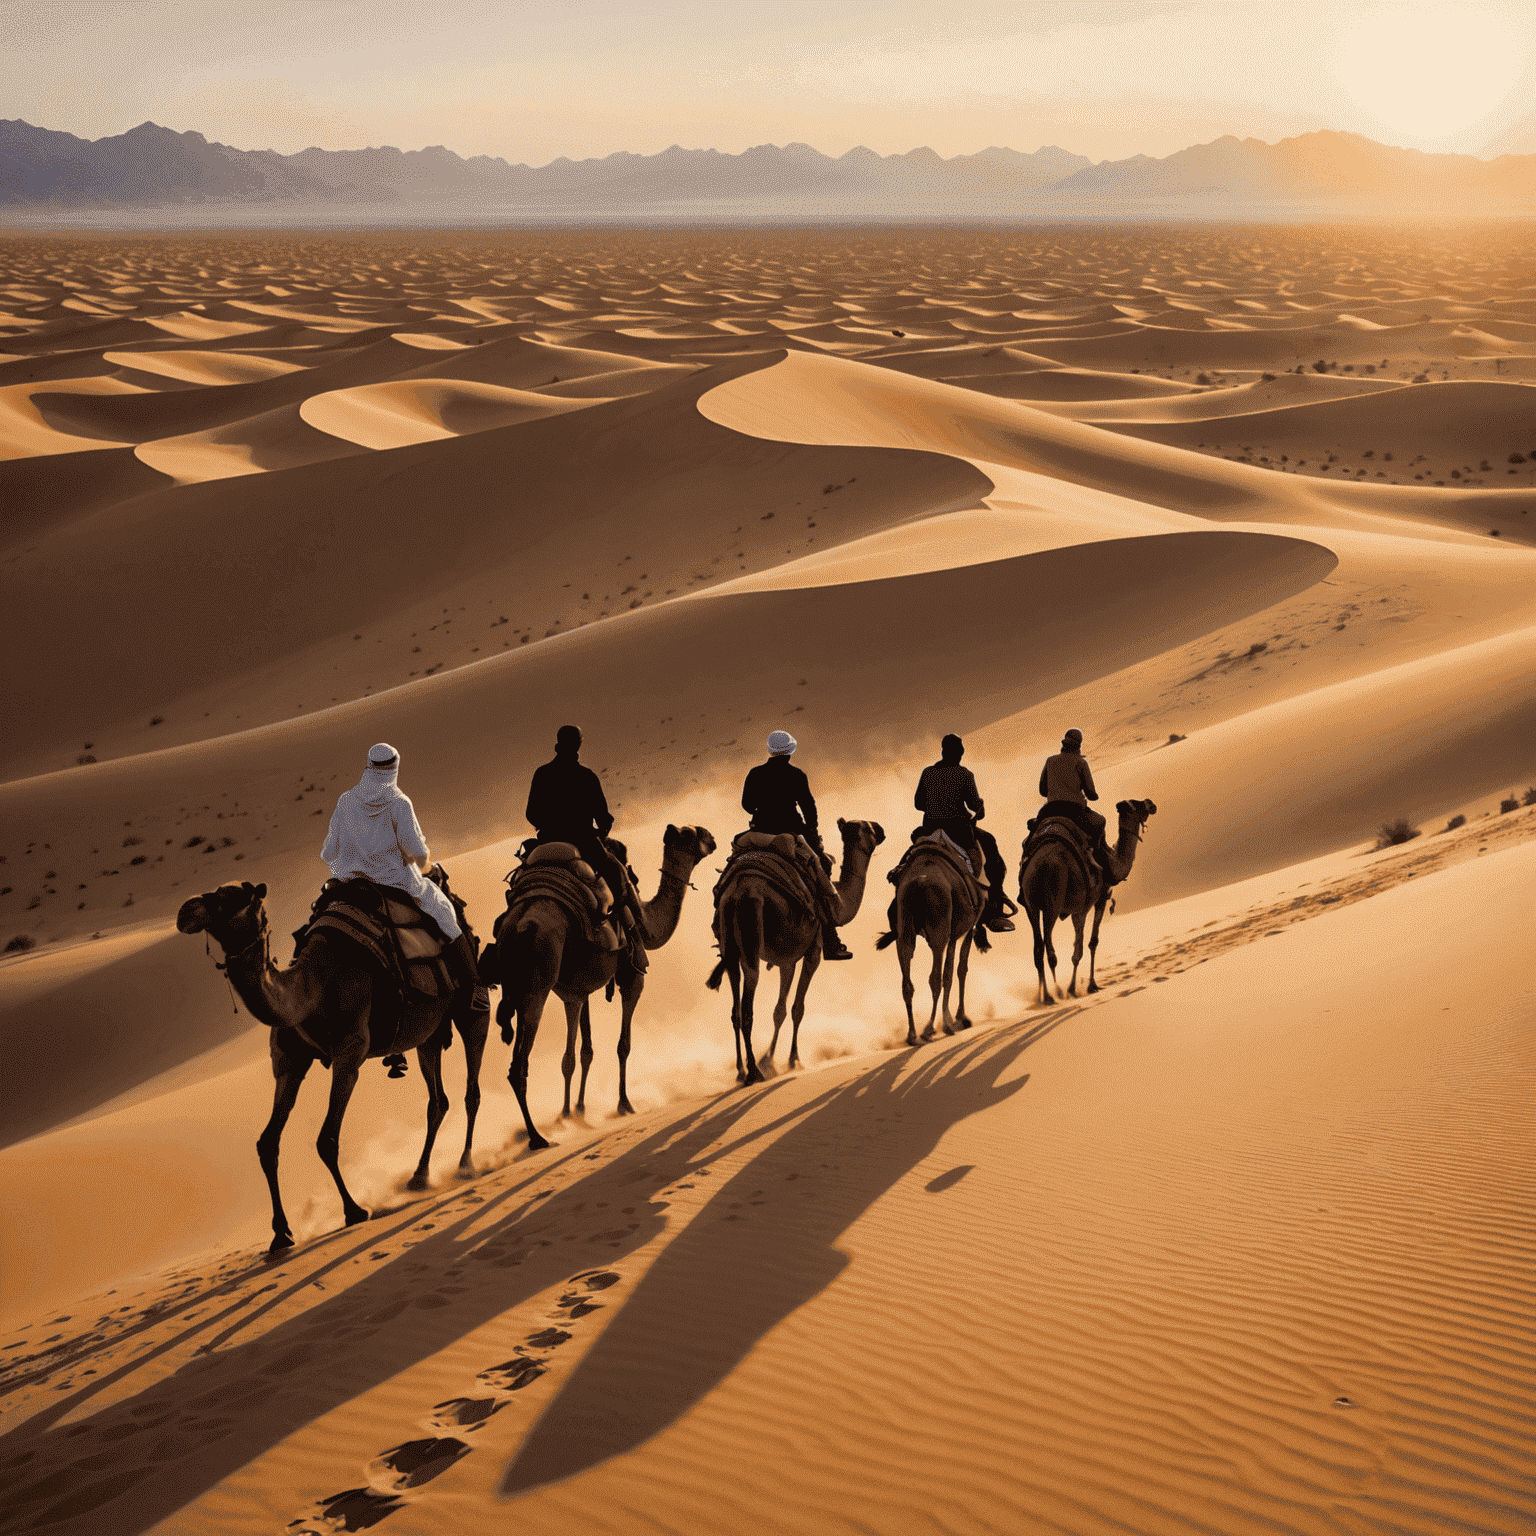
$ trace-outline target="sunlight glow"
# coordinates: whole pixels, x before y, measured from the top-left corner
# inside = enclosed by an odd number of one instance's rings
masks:
[[[1467,127],[1497,108],[1525,72],[1531,28],[1522,15],[1507,8],[1463,4],[1431,3],[1382,5],[1359,16],[1342,31],[1331,65],[1337,79],[1359,104],[1393,130],[1431,141]]]

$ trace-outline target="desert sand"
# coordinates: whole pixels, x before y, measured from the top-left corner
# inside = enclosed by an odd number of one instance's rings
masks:
[[[0,1019],[7,1055],[0,1139],[0,1531],[477,1532],[511,1521],[531,1532],[1512,1532],[1531,1528],[1533,1058],[1529,918],[1536,881],[1536,287],[1527,228],[1101,227],[1004,231],[754,230],[9,238],[0,247],[0,464],[9,722],[0,750]],[[401,749],[402,783],[483,936],[500,910],[531,773],[566,720],[579,723],[648,895],[668,823],[708,826],[719,844],[652,965],[629,1066],[635,1118],[615,1117],[617,1007],[598,1003],[587,1115],[560,1121],[562,1028],[546,1013],[529,1091],[549,1151],[529,1152],[493,1031],[471,1181],[456,1179],[464,1056],[454,1047],[431,1192],[406,1191],[423,1123],[423,1083],[368,1062],[346,1121],[341,1162],[373,1220],[349,1230],[314,1146],[326,1089],[313,1072],[284,1140],[283,1188],[300,1246],[268,1263],[269,1204],[252,1145],[271,1104],[267,1042],[174,912],[221,881],[265,881],[275,934],[297,927],[320,883],[324,820],[376,740]],[[1158,805],[1102,937],[1099,993],[1039,1004],[1027,924],[971,959],[967,1031],[909,1051],[894,953],[875,951],[920,769],[957,730],[1014,867],[1041,764],[1068,725],[1081,727],[1106,808],[1131,795]],[[710,992],[710,899],[748,771],[776,726],[793,731],[823,814],[884,825],[846,963],[817,974],[800,1038],[806,1068],[736,1087],[727,994]],[[1398,819],[1420,835],[1377,847]]]

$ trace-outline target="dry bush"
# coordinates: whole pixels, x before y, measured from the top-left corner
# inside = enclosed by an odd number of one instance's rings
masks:
[[[30,936],[23,934],[12,938],[5,947],[5,953],[13,953],[29,951],[35,947],[35,941]]]
[[[1499,810],[1501,814],[1507,814],[1517,810],[1521,807],[1518,800],[1512,795],[1500,801]]]
[[[1465,814],[1458,814],[1449,820],[1443,830],[1445,832],[1449,832],[1467,824]]]
[[[1522,805],[1527,806],[1536,805],[1536,786],[1532,786],[1527,788],[1522,797]]]
[[[1420,835],[1420,830],[1403,817],[1393,821],[1383,823],[1380,828],[1376,845],[1377,850],[1406,843]]]

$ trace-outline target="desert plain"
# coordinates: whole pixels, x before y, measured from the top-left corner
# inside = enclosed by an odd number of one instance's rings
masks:
[[[1009,229],[732,229],[9,236],[0,246],[0,411],[7,727],[0,739],[0,1017],[6,1055],[0,1166],[0,1529],[103,1533],[409,1532],[1513,1533],[1532,1528],[1533,910],[1536,864],[1536,268],[1526,225],[1098,225]],[[708,826],[719,843],[651,968],[629,1066],[634,1118],[614,1116],[616,1007],[598,1003],[587,1113],[560,1120],[562,1027],[547,1013],[529,1090],[550,1150],[528,1151],[493,1031],[470,1180],[457,1179],[464,1053],[448,1053],[449,1111],[427,1194],[405,1189],[422,1133],[423,1081],[368,1063],[345,1125],[342,1166],[374,1219],[349,1230],[313,1144],[326,1093],[313,1073],[285,1137],[282,1176],[299,1246],[268,1263],[268,1198],[252,1145],[271,1104],[267,1042],[174,913],[224,881],[264,881],[277,935],[297,926],[319,886],[325,817],[381,739],[482,936],[500,910],[530,777],[563,722],[579,724],[648,895],[668,823]],[[1075,724],[1104,796],[1157,803],[1099,950],[1100,993],[1039,1000],[1026,924],[969,963],[968,1029],[909,1051],[894,954],[875,951],[920,769],[956,731],[1014,866],[1042,760]],[[739,783],[775,727],[793,731],[823,815],[883,824],[846,963],[817,973],[793,1073],[782,1040],[763,1087],[736,1086],[727,995],[711,991],[710,886],[742,817]]]

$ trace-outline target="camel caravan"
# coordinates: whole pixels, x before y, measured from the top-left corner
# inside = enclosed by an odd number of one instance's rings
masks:
[[[361,781],[339,797],[320,855],[330,870],[284,969],[272,960],[265,884],[231,883],[186,901],[176,916],[179,931],[209,935],[224,951],[219,967],[252,1016],[270,1027],[275,1101],[256,1148],[272,1201],[273,1256],[294,1245],[279,1189],[279,1142],[305,1076],[316,1061],[331,1074],[329,1104],[316,1147],[339,1192],[347,1226],[369,1219],[348,1190],[339,1165],[341,1125],[362,1065],[375,1056],[398,1078],[413,1050],[428,1091],[425,1141],[409,1189],[427,1189],[436,1134],[448,1108],[441,1059],[457,1032],[464,1049],[466,1134],[457,1173],[470,1178],[481,1062],[489,1032],[492,986],[502,993],[495,1012],[503,1043],[513,1046],[508,1074],[533,1152],[551,1145],[537,1130],[526,1098],[530,1056],[550,996],[560,999],[566,1023],[562,1119],[583,1114],[593,1053],[590,1001],[596,991],[620,998],[618,1114],[634,1113],[626,1091],[633,1018],[644,989],[650,954],[674,936],[696,866],[717,848],[703,826],[666,826],[657,892],[644,901],[597,774],[580,761],[581,732],[563,725],[552,758],[534,772],[525,814],[536,833],[521,845],[502,910],[483,949],[441,865],[434,863],[410,798],[398,786],[400,754],[386,742],[371,747]],[[985,953],[1022,906],[1030,920],[1041,1004],[1060,998],[1052,933],[1061,918],[1074,923],[1073,973],[1065,995],[1076,997],[1087,915],[1093,913],[1087,992],[1099,991],[1094,972],[1100,927],[1114,887],[1128,876],[1154,803],[1121,800],[1117,843],[1109,847],[1080,731],[1073,729],[1041,771],[1042,806],[1021,849],[1017,907],[1005,895],[1006,864],[993,835],[978,825],[986,809],[957,735],[943,738],[940,761],[923,769],[913,802],[923,818],[889,877],[894,889],[877,950],[896,947],[910,1046],[966,1028],[965,983],[972,947]],[[713,892],[713,931],[720,958],[705,984],[712,990],[729,980],[738,1083],[756,1084],[772,1069],[785,1018],[792,1024],[787,1066],[796,1068],[807,994],[821,963],[853,958],[839,933],[860,911],[873,855],[886,836],[878,822],[839,819],[840,862],[825,850],[808,778],[791,760],[799,744],[779,729],[768,736],[768,758],[748,772],[741,801],[750,825],[736,837]],[[753,1057],[754,1001],[765,965],[780,972],[772,1035],[761,1057]],[[930,948],[930,1013],[920,1036],[913,1011],[912,963],[920,936]]]

